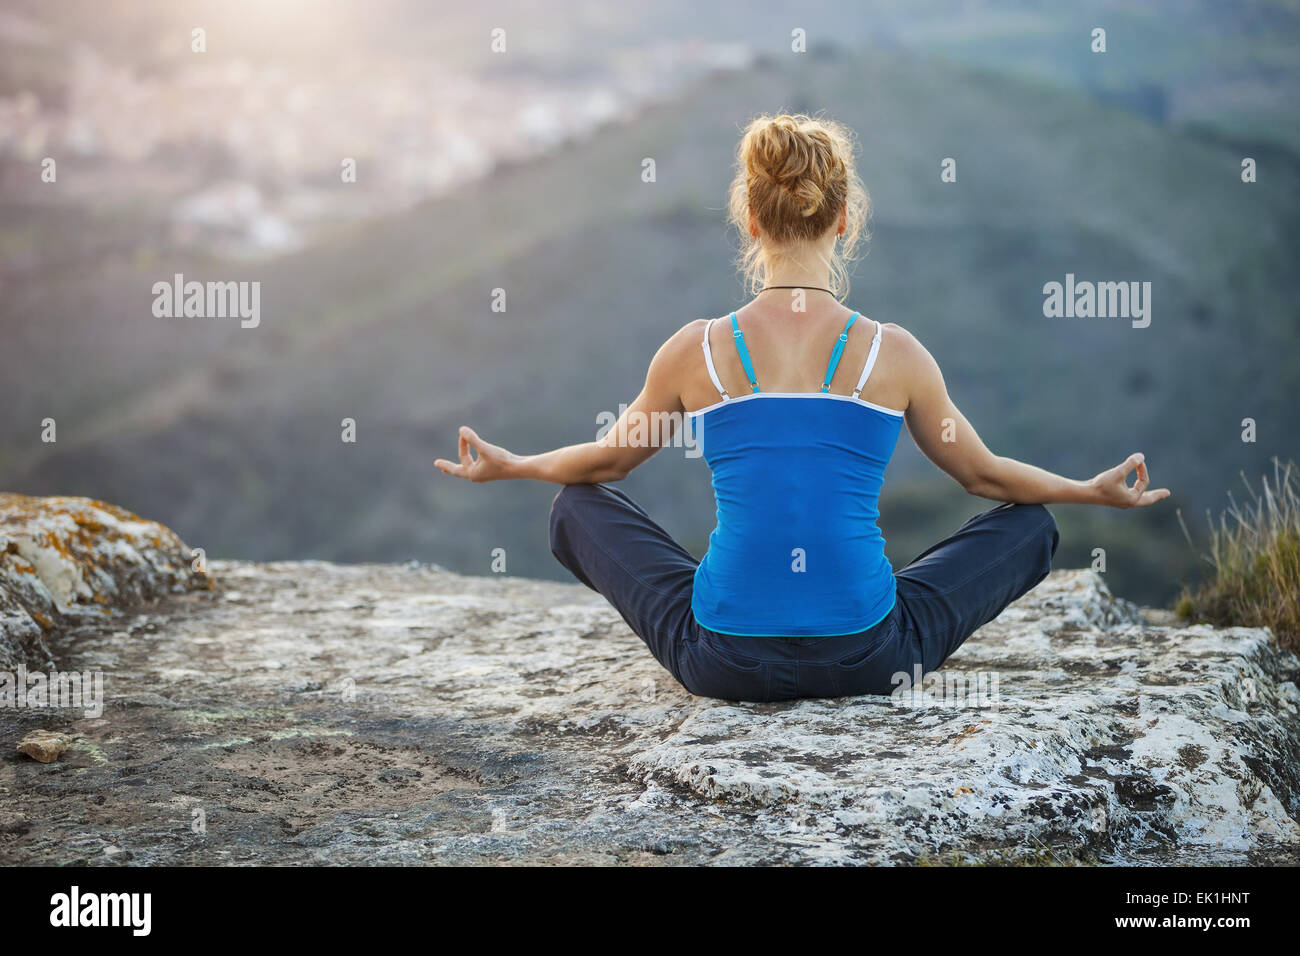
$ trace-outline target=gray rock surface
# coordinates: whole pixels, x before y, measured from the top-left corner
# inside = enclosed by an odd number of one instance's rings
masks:
[[[1113,598],[1094,572],[1057,572],[969,641],[943,671],[945,690],[920,699],[861,698],[758,705],[694,698],[679,687],[600,597],[577,585],[454,575],[429,566],[216,563],[213,590],[171,595],[132,614],[67,623],[48,642],[61,668],[104,673],[105,710],[98,719],[73,710],[0,710],[0,863],[556,863],[1297,862],[1300,858],[1300,662],[1261,630],[1172,626]],[[15,742],[36,728],[71,734],[71,748],[52,764],[38,763],[15,752]]]

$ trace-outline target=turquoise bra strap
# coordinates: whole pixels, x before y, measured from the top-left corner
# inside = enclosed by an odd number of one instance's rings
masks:
[[[843,331],[839,336],[832,354],[821,389],[823,393],[829,392],[829,387],[839,363],[848,335],[849,330],[859,316],[859,312],[854,312],[849,319]]]
[[[749,353],[744,341],[744,336],[738,326],[738,321],[734,311],[730,316],[733,329],[733,336],[742,365],[751,386],[752,392],[756,393],[760,392],[756,377]]]

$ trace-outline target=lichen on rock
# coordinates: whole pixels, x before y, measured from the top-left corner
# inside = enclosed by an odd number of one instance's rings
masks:
[[[0,670],[12,670],[19,666],[49,668],[53,663],[46,638],[56,630],[92,615],[103,615],[169,593],[211,587],[206,575],[193,572],[189,550],[176,534],[164,526],[107,503],[80,497],[38,497],[0,492]]]

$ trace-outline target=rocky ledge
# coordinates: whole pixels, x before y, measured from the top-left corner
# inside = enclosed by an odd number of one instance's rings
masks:
[[[208,588],[206,575],[195,573],[189,548],[168,528],[102,501],[73,497],[36,497],[0,492],[0,670],[13,671],[19,664],[34,668],[49,668],[53,660],[45,638],[77,621],[112,615],[115,610],[167,593]]]
[[[83,549],[71,558],[41,536],[54,519],[26,498],[27,522],[0,516],[6,562],[0,581],[0,638],[38,664],[47,647],[61,671],[103,676],[102,715],[91,707],[11,706],[0,707],[0,863],[142,864],[695,863],[1294,863],[1300,861],[1300,662],[1261,629],[1186,627],[1113,598],[1094,572],[1057,572],[967,643],[946,668],[910,695],[755,705],[692,697],[672,680],[602,599],[579,586],[506,578],[468,578],[428,566],[216,562],[197,583],[187,571],[188,550],[166,530],[100,504],[96,530],[73,514],[57,523]],[[67,747],[44,764],[16,749],[35,730],[54,735]],[[160,595],[152,604],[108,613],[80,613],[83,604],[106,608]],[[41,627],[39,654],[29,626],[15,606]]]

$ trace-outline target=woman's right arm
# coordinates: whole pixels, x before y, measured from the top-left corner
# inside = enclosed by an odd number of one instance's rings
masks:
[[[1148,471],[1142,453],[1131,454],[1125,461],[1086,480],[1070,479],[1017,460],[993,454],[950,398],[939,365],[920,342],[900,328],[894,338],[899,367],[907,377],[909,398],[904,418],[915,443],[932,462],[959,483],[970,494],[998,501],[1030,504],[1073,503],[1103,505],[1125,509],[1150,505],[1169,496],[1169,489],[1150,489]],[[1136,483],[1128,485],[1128,475],[1137,470]]]
[[[518,455],[503,447],[482,440],[473,429],[462,425],[458,431],[458,461],[437,458],[434,465],[445,474],[463,478],[477,483],[509,479],[527,479],[562,484],[611,482],[621,480],[660,449],[662,441],[671,440],[684,424],[684,408],[680,399],[680,377],[688,356],[697,354],[704,320],[698,320],[682,328],[661,347],[650,364],[643,389],[602,438],[533,455]],[[664,422],[670,431],[663,432]]]

